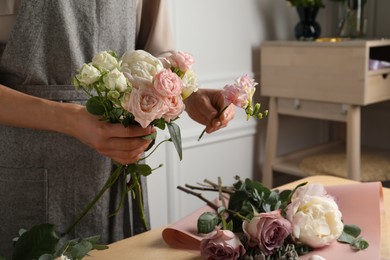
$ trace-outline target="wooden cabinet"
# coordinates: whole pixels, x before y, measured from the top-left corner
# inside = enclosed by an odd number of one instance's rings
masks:
[[[390,67],[370,71],[369,61],[374,60],[390,61],[390,40],[345,40],[334,42],[318,42],[276,41],[264,42],[261,47],[261,95],[270,97],[270,102],[264,163],[263,168],[263,183],[268,186],[272,186],[272,179],[273,169],[296,175],[306,176],[295,164],[303,156],[318,152],[322,149],[329,149],[327,145],[302,151],[283,157],[277,157],[276,152],[279,114],[346,122],[347,128],[346,149],[349,179],[360,180],[360,107],[390,99]]]

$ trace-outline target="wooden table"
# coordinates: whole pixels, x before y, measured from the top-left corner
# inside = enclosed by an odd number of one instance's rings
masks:
[[[99,251],[92,251],[90,254],[92,260],[120,260],[137,259],[141,260],[150,259],[161,259],[168,260],[173,259],[188,260],[201,259],[198,251],[179,250],[171,248],[163,241],[161,233],[164,228],[157,228],[139,235],[111,244],[107,250]],[[385,214],[381,215],[381,252],[382,260],[390,260],[390,189],[384,188],[383,192],[384,196]],[[306,181],[310,183],[321,183],[324,185],[336,185],[356,183],[356,181],[329,176],[311,176],[289,184],[279,187],[282,188],[291,189],[303,181]]]

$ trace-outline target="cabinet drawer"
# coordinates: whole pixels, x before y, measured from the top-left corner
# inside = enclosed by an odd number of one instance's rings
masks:
[[[296,116],[327,120],[339,121],[344,122],[347,120],[347,112],[348,106],[340,104],[327,102],[322,102],[296,99],[282,98],[278,98],[277,102],[278,106],[278,113],[280,114]]]
[[[390,95],[390,76],[384,77],[385,73],[390,73],[390,69],[383,69],[379,71],[369,71],[369,59],[380,59],[390,61],[386,53],[390,53],[390,40],[346,40],[334,43],[326,42],[275,41],[263,43],[261,47],[261,86],[262,95],[289,98],[357,105],[366,105],[388,99]]]

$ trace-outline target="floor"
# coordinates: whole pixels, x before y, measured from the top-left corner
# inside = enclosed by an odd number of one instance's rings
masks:
[[[297,180],[298,180],[301,178],[294,176],[283,173],[279,173],[277,172],[273,174],[274,187],[275,187]],[[390,180],[388,181],[382,181],[383,188],[384,187],[390,188]]]

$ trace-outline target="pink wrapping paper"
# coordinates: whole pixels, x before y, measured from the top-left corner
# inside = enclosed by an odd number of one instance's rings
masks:
[[[343,215],[344,224],[354,224],[360,227],[362,230],[361,236],[369,242],[369,247],[365,250],[357,251],[353,251],[349,245],[336,242],[328,246],[321,249],[317,249],[310,253],[299,258],[305,260],[309,259],[313,255],[319,255],[327,259],[352,259],[357,260],[380,259],[381,230],[380,215],[384,209],[383,204],[383,199],[382,186],[380,182],[371,182],[367,183],[362,183],[332,186],[327,186],[326,189],[330,195],[334,197]],[[203,236],[197,234],[197,219],[204,211],[214,211],[206,205],[185,217],[163,230],[162,236],[165,242],[172,247],[182,249],[199,250],[200,242]]]

